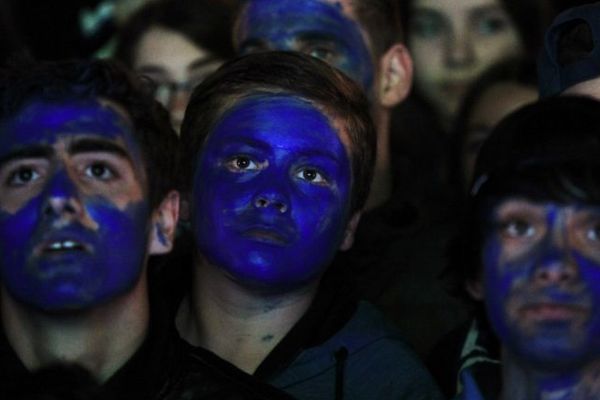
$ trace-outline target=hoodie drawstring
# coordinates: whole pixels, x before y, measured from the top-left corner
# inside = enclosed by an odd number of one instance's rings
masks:
[[[344,394],[344,374],[346,359],[347,361],[348,351],[346,347],[342,346],[333,354],[336,360],[336,370],[335,393],[335,400],[343,400]]]

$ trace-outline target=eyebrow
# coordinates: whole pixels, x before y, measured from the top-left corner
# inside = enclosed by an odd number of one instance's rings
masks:
[[[478,18],[488,13],[493,12],[501,12],[503,11],[501,7],[497,5],[484,5],[473,8],[470,12],[471,19],[472,18]]]
[[[125,159],[132,161],[128,152],[121,146],[113,142],[99,139],[85,138],[86,139],[81,139],[74,142],[69,146],[68,153],[72,155],[75,154],[97,152],[105,152],[113,154]]]
[[[297,40],[302,41],[316,41],[323,42],[338,43],[340,42],[339,37],[333,34],[325,33],[317,31],[307,31],[305,32],[300,32],[297,36]]]
[[[47,159],[51,158],[54,153],[54,149],[51,147],[38,145],[15,150],[11,152],[0,158],[0,166],[4,165],[12,160],[30,158],[43,158]]]

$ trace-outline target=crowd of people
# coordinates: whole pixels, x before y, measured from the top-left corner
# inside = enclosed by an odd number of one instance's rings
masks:
[[[600,44],[600,2],[533,0],[88,0],[64,5],[70,11],[61,17],[48,3],[5,1],[0,6],[0,335],[0,399],[137,399],[192,400],[345,399],[600,400]],[[48,21],[57,26],[54,38]]]

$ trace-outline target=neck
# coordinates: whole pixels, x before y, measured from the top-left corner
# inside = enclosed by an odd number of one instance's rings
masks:
[[[600,361],[594,361],[576,370],[553,372],[541,371],[526,365],[504,350],[502,361],[503,367],[503,387],[502,400],[526,400],[530,399],[549,400],[590,400],[600,398]]]
[[[376,128],[377,138],[376,159],[373,179],[369,196],[365,208],[367,211],[382,205],[392,196],[392,177],[390,147],[390,114],[389,110],[379,107],[377,107],[372,114]]]
[[[195,269],[192,295],[181,304],[177,318],[177,326],[180,333],[191,344],[204,347],[248,373],[253,374],[261,363],[307,310],[315,295],[317,283],[291,293],[277,294],[267,293],[245,287],[227,276],[217,268],[205,262],[198,262]]]
[[[143,275],[134,288],[125,295],[93,309],[69,313],[52,314],[32,309],[26,305],[14,300],[3,287],[0,294],[1,300],[2,320],[8,341],[27,369],[31,371],[56,363],[75,363],[87,369],[100,382],[104,382],[126,362],[140,346],[146,335],[149,317],[148,312],[149,308],[145,275]]]

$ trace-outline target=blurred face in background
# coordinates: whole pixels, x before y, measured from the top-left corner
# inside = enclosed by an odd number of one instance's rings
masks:
[[[497,124],[505,117],[517,109],[525,105],[534,101],[538,98],[537,91],[535,87],[507,81],[508,82],[498,82],[488,87],[481,95],[475,103],[467,122],[466,130],[461,146],[461,152],[464,182],[468,185],[472,178],[476,159],[483,143]]]
[[[224,61],[198,46],[179,32],[157,26],[148,30],[141,38],[136,49],[133,64],[134,69],[149,79],[156,99],[168,109],[174,129],[179,132],[189,98],[193,88],[219,67]]]
[[[417,88],[438,114],[444,126],[449,126],[469,85],[489,66],[503,59],[521,54],[523,49],[518,33],[511,19],[498,0],[412,0],[408,44],[414,59],[416,84]]]

